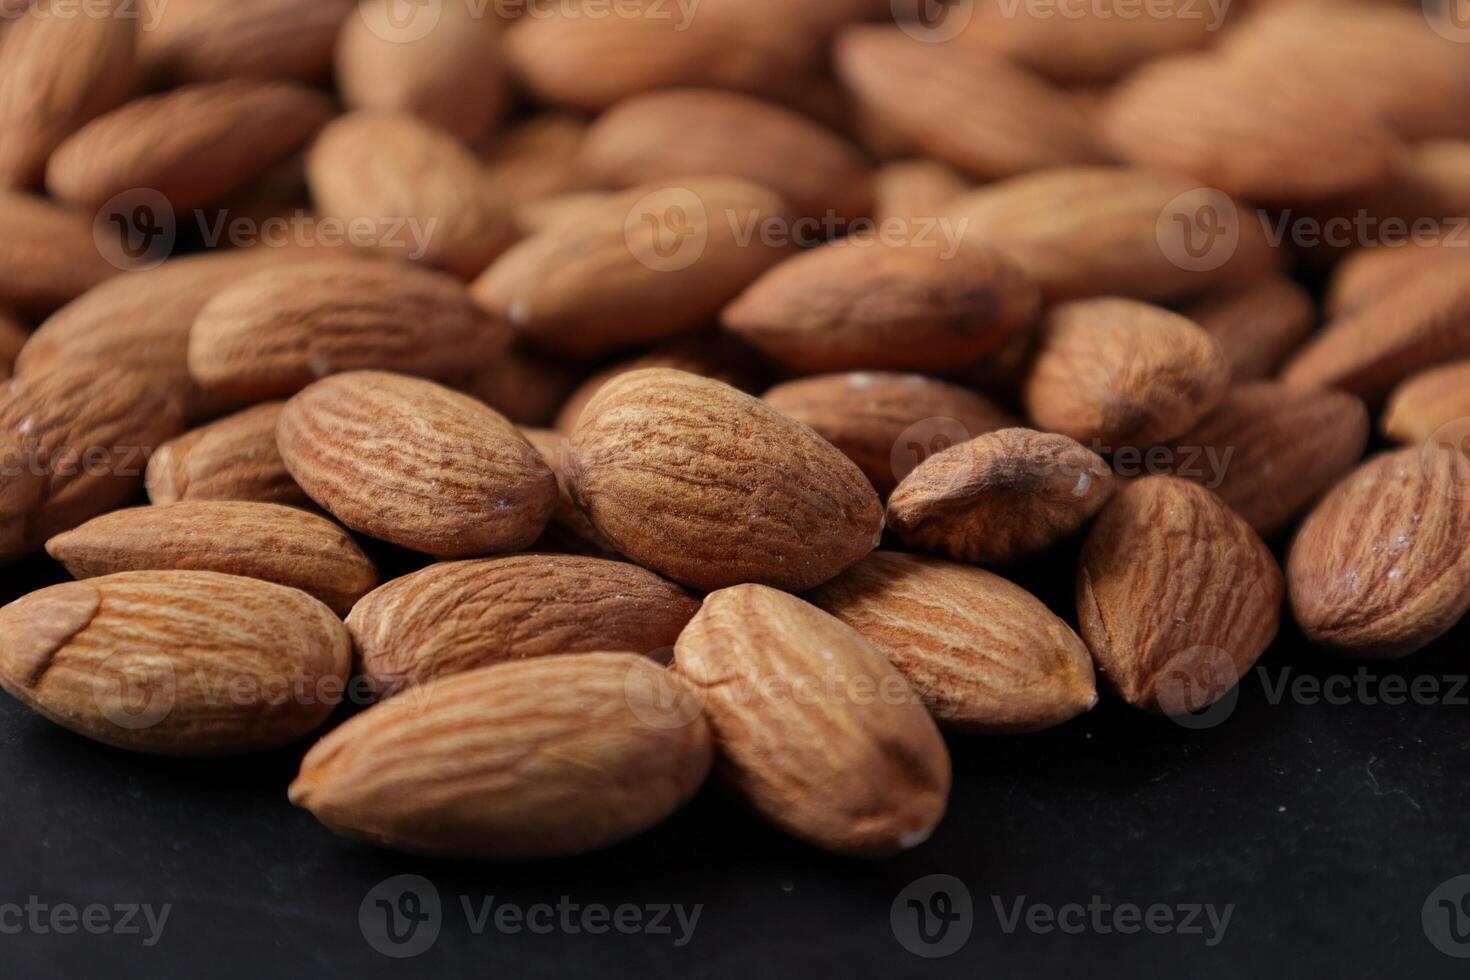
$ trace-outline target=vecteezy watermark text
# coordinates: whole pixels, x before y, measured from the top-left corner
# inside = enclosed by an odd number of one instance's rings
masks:
[[[156,906],[146,903],[91,903],[84,905],[62,902],[48,902],[32,894],[25,901],[0,903],[0,935],[69,935],[81,932],[94,935],[139,936],[144,947],[153,947],[159,942],[172,909],[171,902]]]
[[[996,896],[990,896],[1000,930],[1008,935],[1020,930],[1043,935],[1054,933],[1077,935],[1139,934],[1201,936],[1206,947],[1214,948],[1223,941],[1235,909],[1233,902],[1218,908],[1214,903],[1154,903],[1143,905],[1131,902],[1112,902],[1094,894],[1086,904],[1075,902],[1056,905],[1028,901],[1027,896],[1022,895],[1009,900]]]

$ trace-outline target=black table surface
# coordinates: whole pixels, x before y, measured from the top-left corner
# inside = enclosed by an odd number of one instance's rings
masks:
[[[1223,716],[1189,726],[1135,712],[1108,697],[1090,714],[1054,731],[1011,738],[952,737],[955,784],[947,817],[931,841],[895,859],[875,863],[834,858],[782,837],[712,787],[663,825],[628,843],[590,856],[529,865],[478,864],[389,853],[337,839],[284,799],[304,747],[243,759],[192,761],[133,756],[71,735],[0,697],[0,977],[518,977],[808,976],[819,970],[854,976],[1065,977],[1465,976],[1470,965],[1470,856],[1469,622],[1410,660],[1361,666],[1308,649],[1289,624]],[[6,573],[0,602],[66,576],[39,559]],[[1065,603],[1064,582],[1028,583],[1054,602]]]

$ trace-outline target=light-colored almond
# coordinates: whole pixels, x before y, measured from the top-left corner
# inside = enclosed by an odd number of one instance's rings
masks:
[[[169,0],[157,7],[157,22],[146,25],[139,37],[139,57],[152,78],[171,84],[238,78],[273,79],[318,82],[330,76],[335,41],[342,24],[358,3],[354,0],[224,0]]]
[[[312,502],[291,476],[279,454],[276,442],[276,427],[284,401],[261,404],[190,431],[159,446],[149,460],[145,479],[151,503],[162,505],[183,501],[246,501],[309,508]]]
[[[912,222],[916,219],[936,218],[944,213],[944,206],[970,188],[969,183],[949,165],[936,160],[916,159],[891,162],[878,168],[873,175],[874,195],[873,218],[880,228],[891,222]]]
[[[1268,276],[1248,284],[1222,287],[1180,307],[1182,314],[1203,328],[1219,342],[1230,364],[1232,383],[1240,384],[1270,378],[1284,359],[1301,345],[1316,324],[1317,315],[1311,296],[1299,285],[1283,276]]]
[[[568,113],[544,112],[535,115],[497,135],[482,152],[485,182],[496,199],[511,204],[518,204],[553,195],[588,189],[592,185],[580,171],[580,147],[588,125],[579,117]]]
[[[1334,269],[1325,298],[1325,310],[1331,317],[1345,316],[1371,304],[1426,268],[1442,264],[1459,265],[1470,256],[1470,228],[1458,234],[1449,233],[1424,239],[1412,239],[1396,246],[1361,248],[1347,255]]]
[[[1380,424],[1384,434],[1395,442],[1406,445],[1419,445],[1429,440],[1444,427],[1470,418],[1470,361],[1458,361],[1423,371],[1410,377],[1394,391],[1384,410]]]

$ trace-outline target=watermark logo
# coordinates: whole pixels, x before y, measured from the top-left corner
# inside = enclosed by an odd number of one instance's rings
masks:
[[[1223,192],[1209,188],[1196,188],[1177,196],[1165,205],[1157,218],[1155,230],[1157,244],[1167,260],[1180,269],[1193,272],[1213,271],[1225,265],[1235,254],[1240,238],[1240,214],[1235,202]]]
[[[437,940],[442,924],[442,911],[439,893],[431,881],[419,875],[405,874],[388,878],[372,888],[364,897],[359,908],[359,926],[364,938],[375,951],[392,958],[410,958],[426,952]]]
[[[894,477],[900,482],[928,458],[971,439],[971,435],[963,423],[951,417],[932,417],[915,422],[903,431],[895,441],[890,454],[890,465]]]
[[[1212,728],[1224,722],[1233,712],[1239,699],[1238,671],[1235,662],[1224,649],[1200,644],[1173,655],[1155,678],[1155,698],[1161,711],[1173,721],[1185,728],[1200,730]]]
[[[686,727],[699,719],[703,714],[705,701],[703,689],[667,673],[667,669],[651,661],[632,664],[624,676],[624,698],[633,715],[647,727],[658,730],[672,730]]]
[[[1437,486],[1442,482],[1435,479],[1441,474],[1448,451],[1458,452],[1464,460],[1470,460],[1470,417],[1461,417],[1450,421],[1441,426],[1425,440],[1420,450],[1420,462],[1421,470],[1429,484]],[[1453,500],[1460,501],[1470,499],[1470,466],[1464,465],[1448,465],[1450,478],[1440,489]],[[1450,457],[1450,464],[1461,462]]]
[[[139,731],[151,728],[162,722],[172,711],[176,702],[177,680],[173,664],[163,658],[142,662],[135,654],[113,653],[98,665],[93,682],[93,697],[102,716],[119,728],[131,731]]]
[[[1465,959],[1470,957],[1470,874],[1456,876],[1442,883],[1431,892],[1424,903],[1421,914],[1422,924],[1426,937],[1435,948],[1447,956]]]
[[[1441,37],[1456,43],[1470,43],[1470,0],[1422,0],[1422,10],[1431,29]]]
[[[640,264],[656,272],[673,272],[687,269],[700,259],[708,245],[709,225],[705,205],[699,196],[686,188],[675,187],[659,189],[639,199],[629,211],[624,224],[624,240],[629,251]]]
[[[412,43],[426,38],[438,25],[442,16],[444,0],[367,0],[359,4],[358,13],[370,31],[382,40],[392,43]]]
[[[975,9],[975,0],[890,0],[890,9],[894,20],[905,34],[919,41],[929,43],[941,43],[954,39],[964,32],[973,20]]]
[[[140,271],[153,268],[163,263],[173,252],[177,239],[177,224],[174,211],[168,199],[160,192],[151,188],[134,188],[119,193],[103,204],[94,217],[93,237],[99,253],[113,266],[124,271]]]
[[[957,952],[968,942],[974,926],[973,900],[967,887],[959,878],[950,875],[936,874],[917,879],[904,888],[894,900],[890,912],[890,924],[896,940],[909,952],[924,958],[942,958]]]

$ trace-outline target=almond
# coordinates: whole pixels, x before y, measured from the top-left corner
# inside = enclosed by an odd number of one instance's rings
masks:
[[[832,852],[878,857],[909,849],[929,838],[944,813],[951,781],[949,755],[932,719],[905,679],[872,644],[849,626],[796,597],[760,585],[742,585],[711,594],[677,641],[675,656],[679,674],[699,689],[719,753],[719,767],[727,782],[765,818],[791,834]]]
[[[1470,417],[1470,361],[1459,361],[1416,373],[1395,389],[1384,410],[1381,422],[1382,432],[1395,442],[1406,445],[1417,445],[1428,441],[1443,427]]]
[[[481,306],[505,321],[526,341],[565,355],[592,355],[693,330],[707,322],[742,289],[791,251],[789,241],[775,240],[761,229],[771,224],[789,232],[791,218],[780,198],[760,187],[737,179],[710,177],[663,185],[648,185],[619,194],[586,211],[577,222],[555,225],[517,244],[495,262],[473,286],[472,293]]]
[[[293,508],[267,503],[192,501],[160,506],[132,508],[108,513],[47,541],[47,552],[79,580],[128,571],[159,570],[211,571],[264,580],[295,588],[317,598],[340,615],[346,615],[356,601],[377,585],[377,571],[350,536],[329,520]]]
[[[1040,306],[1040,293],[1036,285],[1005,257],[986,247],[917,237],[897,241],[881,237],[853,236],[794,256],[764,274],[722,312],[722,326],[782,363],[804,372],[879,368],[941,371],[979,360],[1032,322]]]
[[[376,229],[374,249],[385,256],[420,262],[469,280],[480,273],[511,241],[514,233],[509,211],[491,196],[474,156],[448,133],[403,112],[361,111],[346,114],[325,127],[306,160],[311,193],[320,213],[351,226],[366,224]]]
[[[1292,546],[1287,569],[1293,611],[1307,639],[1345,654],[1360,657],[1394,657],[1416,652],[1450,629],[1470,608],[1470,551],[1464,547],[1470,531],[1470,457],[1455,447],[1432,444],[1384,453],[1362,465],[1332,491],[1306,519]]]
[[[1270,378],[1284,359],[1301,345],[1316,324],[1317,314],[1311,297],[1301,286],[1282,276],[1268,276],[1249,284],[1223,287],[1182,306],[1182,314],[1203,328],[1219,342],[1230,364],[1232,382],[1238,384]]]
[[[322,723],[342,696],[350,665],[350,636],[329,608],[299,591],[271,583],[212,572],[142,570],[58,585],[32,594],[0,610],[0,686],[45,717],[77,733],[119,748],[164,755],[207,756],[259,751],[292,743]]]
[[[365,370],[339,375],[311,385],[287,402],[278,423],[277,440],[281,455],[293,477],[315,501],[353,530],[414,550],[441,557],[465,557],[523,549],[542,532],[557,502],[556,478],[535,450],[501,415],[474,399],[425,380]]]
[[[157,22],[139,35],[139,57],[155,80],[176,83],[238,78],[275,79],[315,82],[328,78],[333,58],[333,46],[342,24],[356,5],[357,0],[252,0],[170,0],[158,7]]]
[[[384,702],[346,722],[311,749],[290,789],[290,798],[333,831],[350,838],[408,851],[492,860],[541,858],[582,853],[632,837],[664,819],[695,793],[710,771],[712,752],[709,728],[701,716],[678,717],[678,705],[692,703],[694,694],[679,676],[637,656],[595,653],[502,664],[435,681],[414,693]]]
[[[706,89],[677,89],[639,95],[620,102],[596,121],[580,148],[581,171],[600,183],[619,188],[707,175],[735,176],[772,189],[791,205],[797,214],[836,222],[865,214],[872,202],[872,188],[863,156],[848,142],[794,112],[749,96]]]
[[[865,637],[907,678],[942,726],[958,730],[997,734],[1029,732],[1059,725],[1089,710],[1098,701],[1091,657],[1079,637],[1038,599],[1007,580],[979,568],[880,550],[806,597]]]
[[[1381,246],[1359,249],[1345,257],[1335,268],[1329,282],[1325,303],[1326,311],[1333,316],[1343,316],[1369,305],[1398,287],[1400,283],[1429,267],[1446,264],[1457,265],[1470,256],[1470,241],[1463,232],[1459,235],[1447,234],[1426,239],[1412,239],[1400,245],[1389,247]]]
[[[7,135],[0,143],[0,186],[25,189],[40,184],[47,159],[60,143],[80,126],[126,99],[134,81],[135,20],[124,15],[129,0],[101,0],[82,15],[59,0],[41,0],[17,19],[0,44],[0,129]]]
[[[1129,300],[1106,298],[1071,302],[1054,308],[1046,318],[1025,393],[1027,411],[1040,428],[1061,433],[1108,454],[1122,447],[1149,447],[1176,437],[1206,416],[1222,399],[1229,383],[1229,368],[1219,344],[1191,321],[1161,309]]]
[[[608,540],[631,559],[683,584],[707,591],[747,581],[800,591],[829,579],[874,549],[882,529],[882,508],[872,487],[857,466],[809,428],[725,384],[666,369],[646,369],[622,375],[605,385],[583,412],[573,434],[565,474],[574,499]]]
[[[345,19],[336,46],[336,81],[344,102],[349,108],[400,111],[412,114],[468,143],[486,135],[505,113],[511,100],[499,51],[499,19],[475,15],[470,4],[450,2],[439,7],[432,25],[420,38],[418,29],[405,31],[405,38],[380,29],[395,13],[393,0],[367,0],[356,15]]]
[[[437,378],[452,378],[496,358],[510,342],[507,331],[472,304],[462,284],[448,275],[397,263],[340,259],[254,274],[221,290],[200,310],[190,334],[188,364],[195,381],[219,394],[258,400],[289,395],[318,378],[341,371],[376,368]]]
[[[1272,381],[1234,387],[1199,426],[1178,438],[1170,453],[1178,464],[1173,475],[1190,479],[1211,489],[1265,538],[1286,526],[1358,463],[1367,445],[1369,426],[1367,409],[1359,398],[1342,392],[1298,389]]]
[[[1043,551],[1080,529],[1106,502],[1115,488],[1112,472],[1102,458],[1066,436],[1008,427],[952,447],[926,459],[896,487],[888,503],[887,524],[906,545],[940,553],[959,560],[1000,566]]]
[[[31,195],[0,191],[0,306],[23,316],[43,317],[121,271],[105,259],[88,217]]]
[[[522,427],[521,432],[534,447],[556,476],[559,494],[557,505],[542,537],[532,546],[532,550],[548,552],[562,552],[593,557],[620,558],[618,551],[597,529],[573,499],[565,478],[565,462],[569,441],[567,435],[556,431]]]
[[[13,372],[13,368],[20,352],[29,339],[30,334],[22,325],[0,311],[0,380],[8,379]]]
[[[1110,97],[1100,126],[1108,145],[1120,158],[1141,167],[1184,174],[1232,195],[1263,203],[1290,204],[1315,201],[1370,188],[1392,177],[1405,161],[1405,148],[1383,121],[1336,89],[1304,83],[1299,77],[1206,55],[1190,55],[1156,60],[1125,80]]]
[[[847,29],[838,38],[834,53],[837,73],[863,111],[911,146],[980,179],[995,179],[1037,169],[1092,161],[1099,158],[1086,117],[1061,92],[1010,61],[958,42],[926,43],[895,27],[860,26]]]
[[[291,476],[279,454],[276,442],[276,425],[285,402],[264,403],[190,431],[159,446],[149,460],[145,479],[151,503],[162,505],[182,501],[245,501],[307,507],[312,502]]]
[[[805,378],[778,385],[767,392],[762,400],[783,414],[810,427],[856,463],[882,496],[886,496],[927,454],[977,435],[1016,424],[1014,419],[1000,407],[961,387],[918,374],[858,372]]]
[[[176,210],[200,207],[242,189],[303,146],[332,115],[332,102],[322,94],[289,83],[239,81],[187,87],[133,101],[88,123],[59,146],[47,165],[47,186],[52,194],[81,208],[97,209],[119,194],[140,188],[156,189]]]
[[[679,633],[698,610],[700,604],[680,588],[637,566],[595,558],[567,555],[518,555],[495,559],[439,563],[386,584],[359,601],[347,621],[360,658],[360,672],[379,696],[390,696],[407,687],[497,663],[552,655],[618,651],[647,655],[671,648]]]
[[[550,357],[522,347],[513,347],[466,378],[456,380],[453,386],[481,400],[519,425],[544,425],[550,422],[580,381],[583,371],[576,362]]]
[[[873,175],[874,193],[873,219],[881,228],[885,223],[895,221],[910,222],[914,219],[937,217],[944,213],[944,206],[970,188],[968,182],[947,164],[934,160],[918,159],[891,162],[877,169]]]
[[[1101,513],[1084,544],[1078,578],[1078,611],[1082,634],[1109,685],[1133,706],[1169,714],[1182,714],[1208,706],[1226,694],[1251,667],[1278,632],[1284,583],[1275,559],[1247,524],[1209,491],[1187,481],[1151,475],[1121,487]]]
[[[1222,284],[1250,281],[1275,270],[1281,262],[1254,213],[1226,196],[1189,179],[1136,170],[1104,167],[1067,167],[1015,178],[973,191],[948,202],[943,216],[969,239],[1004,252],[1041,286],[1049,303],[1108,294],[1161,302],[1191,296]]]
[[[126,502],[138,489],[151,449],[179,432],[180,420],[166,392],[158,392],[141,377],[98,365],[76,365],[10,381],[0,393],[0,449],[7,453],[0,461],[0,507],[0,565],[41,546],[48,538]]]
[[[588,126],[580,117],[567,113],[541,112],[500,133],[482,151],[485,183],[497,199],[507,203],[521,203],[553,195],[588,189],[590,183],[580,170],[580,148]]]

